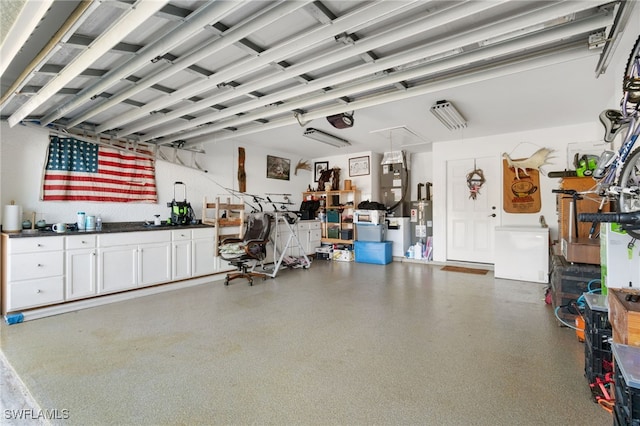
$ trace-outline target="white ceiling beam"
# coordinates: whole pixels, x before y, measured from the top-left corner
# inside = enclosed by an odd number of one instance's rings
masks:
[[[6,91],[0,100],[0,108],[2,108],[18,94],[20,90],[24,87],[40,68],[46,65],[47,61],[59,50],[61,46],[72,34],[90,15],[93,11],[99,7],[100,3],[88,0],[84,0],[79,4],[46,44],[31,61]]]
[[[459,36],[414,49],[340,72],[335,73],[330,76],[310,82],[303,86],[298,86],[280,91],[251,102],[256,108],[282,101],[289,98],[306,94],[327,87],[351,81],[408,63],[444,53],[454,49],[480,42],[487,39],[497,37],[519,29],[526,28],[540,22],[542,12],[525,14],[498,25],[490,25],[479,31],[473,30]],[[246,103],[214,113],[207,114],[192,121],[180,123],[171,123],[171,129],[172,133],[220,119],[251,109]],[[249,90],[256,90],[256,85],[263,84],[264,79],[254,83],[249,83],[234,89],[225,96],[215,98],[218,103],[226,101]],[[177,109],[154,120],[155,124],[166,123],[167,119],[180,117],[186,114],[195,112],[198,105]],[[552,13],[547,9],[542,16],[542,20],[554,19],[576,9],[575,5],[570,8],[565,7],[554,8]],[[167,134],[167,129],[159,128],[145,134],[141,139],[147,141]],[[428,21],[430,28],[450,24],[449,15],[445,14],[435,21]],[[339,52],[332,52],[331,56],[336,60],[342,59]],[[197,104],[209,103],[211,98]],[[125,129],[120,134],[130,134],[124,132],[131,129]],[[469,13],[476,13],[472,9]],[[278,78],[274,76],[266,79]],[[305,63],[299,65],[304,67]],[[274,83],[269,79],[270,84]]]
[[[358,9],[337,19],[333,23],[321,26],[302,35],[290,39],[262,53],[257,57],[251,57],[238,61],[224,69],[220,70],[204,82],[198,81],[188,85],[175,92],[170,99],[161,98],[151,102],[138,110],[130,111],[115,118],[101,124],[100,131],[116,128],[169,106],[184,99],[188,99],[201,93],[215,88],[220,84],[237,78],[243,75],[253,72],[260,67],[279,62],[293,54],[306,49],[312,45],[325,40],[348,29],[385,19],[388,13],[394,13],[416,6],[419,2],[378,2],[367,2]]]
[[[334,90],[314,97],[277,105],[267,109],[243,115],[230,120],[222,121],[206,126],[202,126],[188,132],[178,133],[174,127],[170,133],[166,132],[169,136],[159,141],[163,144],[180,139],[189,139],[218,131],[230,127],[236,127],[260,119],[265,119],[298,109],[303,109],[326,102],[339,97],[349,96],[389,86],[399,81],[410,80],[427,76],[451,72],[470,63],[492,59],[507,55],[514,52],[542,47],[555,40],[571,36],[576,33],[587,33],[606,24],[610,20],[603,15],[593,19],[586,20],[571,27],[563,26],[540,33],[527,38],[521,38],[510,43],[497,44],[492,46],[416,68],[390,73],[375,80],[363,82]],[[352,110],[353,101],[337,112],[332,111],[330,115]],[[190,121],[188,128],[198,126],[205,117]],[[213,121],[212,117],[217,114],[209,114],[207,122]],[[227,115],[227,109],[216,113]],[[302,114],[299,118],[310,116]],[[145,137],[143,140],[150,140]],[[415,96],[412,94],[407,97]]]
[[[8,122],[12,128],[29,114],[53,96],[61,89],[119,42],[139,25],[159,10],[167,1],[163,0],[140,0],[130,7],[129,11],[124,13],[122,17],[113,24],[85,51],[68,64],[63,71],[46,84],[40,92],[31,98],[9,117]]]
[[[600,28],[609,21],[606,17],[602,16],[597,18],[582,22],[571,28],[565,27],[556,28],[527,38],[518,39],[511,43],[504,43],[443,60],[417,68],[388,74],[375,80],[364,82],[333,90],[321,95],[306,99],[277,105],[265,110],[243,115],[230,120],[222,121],[206,126],[202,126],[190,131],[181,133],[172,132],[169,136],[158,141],[163,144],[170,143],[174,140],[182,139],[186,140],[215,132],[230,127],[237,127],[261,119],[267,119],[297,109],[301,109],[329,101],[338,97],[347,96],[389,86],[399,81],[415,79],[431,75],[438,75],[448,72],[455,73],[456,69],[463,67],[467,64],[488,59],[494,59],[500,62],[500,57],[511,53],[545,46],[550,42],[559,38],[568,37],[577,31],[587,33],[595,28]],[[352,110],[355,103],[351,102],[343,107],[335,107],[329,115],[338,114]],[[310,112],[299,116],[301,121],[308,119]],[[415,96],[408,89],[404,89],[408,97]],[[198,125],[197,121],[204,117],[199,117],[196,122],[190,121],[191,127]],[[225,109],[220,113],[226,113]]]
[[[120,81],[146,65],[155,58],[164,54],[198,32],[203,31],[207,25],[225,17],[230,13],[243,5],[245,1],[217,1],[208,4],[187,17],[183,23],[155,42],[145,47],[132,58],[121,66],[114,69],[93,84],[84,89],[72,99],[49,113],[41,120],[42,124],[46,125],[74,110]]]
[[[233,44],[305,5],[311,0],[283,1],[260,12],[233,27],[216,39],[208,42],[206,47],[198,46],[186,54],[173,61],[171,66],[165,69],[156,71],[139,81],[133,86],[115,95],[107,101],[71,120],[67,125],[72,127],[118,104],[124,100],[153,85],[168,78],[173,75]]]
[[[24,3],[20,11],[7,33],[0,46],[0,75],[3,75],[10,64],[51,6],[54,0],[40,0],[42,1]],[[8,5],[2,6],[7,7]]]
[[[146,119],[131,126],[123,128],[117,135],[128,135],[181,116],[202,110],[212,105],[220,103],[272,85],[280,83],[297,76],[352,57],[376,48],[411,37],[420,32],[453,22],[461,16],[470,16],[484,10],[496,7],[499,3],[470,2],[460,7],[449,9],[436,15],[432,19],[417,18],[405,24],[364,39],[356,43],[343,46],[338,49],[297,64],[287,68],[283,71],[270,75],[223,92],[217,96],[211,96],[201,101],[175,110],[161,116],[157,115]],[[306,49],[310,44],[299,45],[299,49]],[[329,28],[334,30],[332,36],[337,28],[333,25]]]
[[[511,64],[502,68],[494,68],[464,75],[456,78],[432,83],[427,83],[407,89],[406,91],[380,95],[354,102],[344,107],[329,107],[310,113],[304,114],[299,117],[301,122],[305,122],[335,114],[367,108],[440,91],[489,80],[538,68],[546,67],[551,65],[578,60],[594,54],[585,50],[576,50],[571,52],[562,52],[533,59],[522,61],[516,64]],[[207,142],[230,140],[243,136],[291,125],[299,126],[299,120],[293,116],[276,120],[263,124],[258,124],[244,130],[220,132],[207,135]],[[186,146],[203,142],[194,140],[186,143]]]

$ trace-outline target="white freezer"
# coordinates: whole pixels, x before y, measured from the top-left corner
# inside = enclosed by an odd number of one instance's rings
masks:
[[[506,226],[495,228],[494,274],[495,278],[501,278],[542,283],[549,283],[549,229],[536,226]]]

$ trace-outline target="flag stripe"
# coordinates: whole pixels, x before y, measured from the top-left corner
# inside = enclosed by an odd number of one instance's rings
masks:
[[[99,201],[122,202],[157,202],[157,194],[155,182],[155,160],[119,151],[115,149],[69,138],[51,137],[48,159],[43,177],[43,201]]]
[[[89,182],[120,185],[126,186],[133,185],[139,186],[144,185],[155,187],[155,183],[153,177],[139,178],[137,180],[123,183],[122,179],[115,179],[107,177],[76,176],[78,175],[70,176],[67,174],[59,174],[46,172],[45,179],[48,183],[49,181],[78,182]]]

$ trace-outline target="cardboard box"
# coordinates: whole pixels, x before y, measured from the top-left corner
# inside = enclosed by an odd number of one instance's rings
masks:
[[[609,321],[611,324],[613,342],[627,345],[640,347],[640,301],[636,302],[628,301],[626,299],[627,294],[640,294],[636,291],[632,291],[617,289],[609,289],[608,297],[609,309]]]
[[[333,253],[332,257],[334,261],[340,261],[349,262],[354,261],[354,254],[353,250],[334,250]]]

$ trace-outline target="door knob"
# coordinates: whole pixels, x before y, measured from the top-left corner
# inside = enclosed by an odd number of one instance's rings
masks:
[[[490,217],[496,217],[496,214],[494,213],[490,215],[488,216]]]

